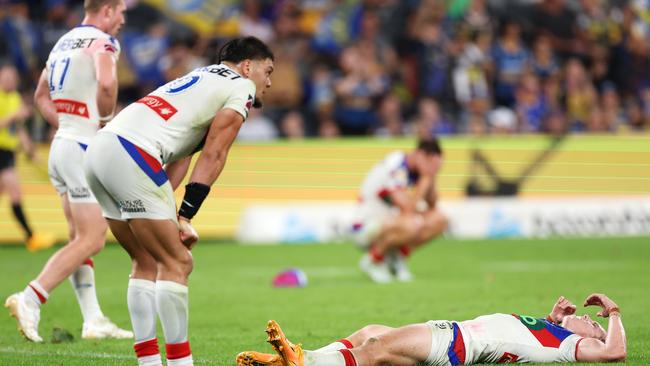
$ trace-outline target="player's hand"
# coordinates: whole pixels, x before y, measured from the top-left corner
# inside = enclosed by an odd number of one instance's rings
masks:
[[[549,315],[552,320],[557,324],[561,323],[564,317],[570,315],[574,314],[576,311],[576,306],[570,301],[564,297],[560,296],[557,301],[554,305],[552,310]]]
[[[584,306],[598,306],[603,309],[597,313],[597,316],[605,317],[609,316],[611,312],[620,312],[617,304],[604,294],[595,293],[588,296],[584,302]]]
[[[197,242],[199,238],[197,231],[194,229],[189,220],[179,215],[178,220],[179,233],[181,242],[190,250]]]

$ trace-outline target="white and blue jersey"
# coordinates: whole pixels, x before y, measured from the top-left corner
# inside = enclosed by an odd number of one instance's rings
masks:
[[[120,44],[115,38],[91,25],[81,25],[74,28],[61,37],[54,46],[49,55],[46,65],[46,74],[50,92],[50,96],[57,110],[59,127],[55,136],[76,141],[85,147],[99,129],[99,114],[97,104],[97,79],[95,65],[95,57],[99,54],[108,54],[118,60],[120,52]]]
[[[465,347],[455,346],[456,350],[465,349],[465,356],[460,352],[449,352],[457,356],[457,361],[450,364],[455,365],[483,363],[527,363],[531,362],[546,363],[562,363],[575,362],[577,347],[582,338],[564,328],[543,319],[514,314],[493,314],[458,323],[461,340]]]
[[[163,165],[193,154],[200,146],[207,133],[209,127],[217,112],[225,108],[233,109],[246,119],[254,101],[255,91],[254,83],[223,64],[199,68],[178,79],[164,85],[124,109],[103,130],[120,136],[151,155]]]
[[[372,168],[364,180],[360,189],[358,202],[354,214],[354,221],[352,225],[352,234],[356,242],[363,247],[367,246],[376,236],[385,220],[399,213],[399,209],[393,205],[390,198],[392,191],[408,189],[416,184],[418,175],[408,169],[406,161],[406,152],[396,151],[389,154]]]
[[[199,68],[180,78],[166,84],[122,110],[108,125],[99,132],[88,149],[85,169],[88,181],[101,206],[105,217],[121,220],[134,218],[165,219],[176,221],[176,207],[172,188],[164,169],[164,165],[184,158],[201,149],[210,126],[217,113],[226,108],[234,110],[245,119],[254,101],[255,83],[222,64]]]

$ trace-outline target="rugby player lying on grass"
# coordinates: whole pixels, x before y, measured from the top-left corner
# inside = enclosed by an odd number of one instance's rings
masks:
[[[404,366],[411,365],[450,366],[483,363],[526,363],[531,362],[546,363],[622,361],[626,359],[626,340],[618,306],[604,294],[591,294],[585,301],[584,306],[593,305],[603,308],[596,315],[610,318],[607,332],[587,315],[575,316],[576,306],[563,297],[559,298],[551,312],[545,319],[513,314],[492,314],[461,322],[440,320],[394,328],[382,325],[368,325],[346,338],[314,351],[307,351],[287,340],[280,327],[274,320],[269,321],[267,328],[268,340],[278,354],[268,354],[251,351],[239,353],[236,363],[240,366],[266,365],[271,366],[358,366],[385,365]]]

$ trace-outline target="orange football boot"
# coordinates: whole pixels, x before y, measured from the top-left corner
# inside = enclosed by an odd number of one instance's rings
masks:
[[[304,366],[304,362],[302,346],[299,344],[295,345],[288,340],[277,322],[273,320],[269,320],[266,331],[268,335],[268,341],[272,346],[284,362],[283,366]]]
[[[269,354],[252,351],[246,351],[238,354],[236,358],[236,362],[238,366],[285,366],[283,359],[279,355]]]

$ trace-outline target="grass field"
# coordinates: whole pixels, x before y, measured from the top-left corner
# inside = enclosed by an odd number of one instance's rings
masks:
[[[473,241],[438,241],[416,253],[411,261],[416,280],[411,283],[380,286],[370,283],[357,269],[356,264],[360,254],[352,245],[241,246],[223,242],[215,243],[203,242],[194,249],[195,269],[190,279],[190,338],[196,365],[233,365],[236,353],[245,349],[271,350],[265,343],[264,327],[268,318],[278,320],[290,338],[310,350],[340,338],[368,323],[381,323],[394,326],[431,319],[447,319],[462,320],[494,312],[515,312],[543,317],[561,293],[579,304],[591,292],[605,292],[620,304],[628,339],[628,365],[650,365],[650,238],[606,238],[608,239]],[[66,365],[136,365],[130,341],[79,341],[81,317],[70,286],[65,283],[52,294],[43,310],[40,331],[47,341],[43,344],[26,343],[17,333],[14,320],[7,315],[0,317],[0,365]],[[129,264],[127,257],[117,245],[110,245],[95,259],[99,296],[105,313],[122,326],[129,326],[126,304],[126,287]],[[52,251],[30,254],[20,247],[0,247],[0,295],[4,298],[34,278]],[[303,268],[311,281],[305,289],[275,289],[270,286],[272,275],[290,266]],[[71,343],[53,344],[48,341],[54,326],[71,330],[77,340]],[[587,309],[593,317],[597,309]]]

